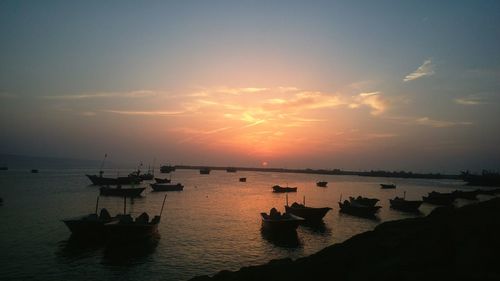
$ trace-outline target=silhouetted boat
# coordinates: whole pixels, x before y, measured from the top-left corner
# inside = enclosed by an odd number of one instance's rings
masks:
[[[349,199],[350,203],[355,204],[369,206],[375,206],[379,199],[374,198],[370,198],[359,196],[355,198],[353,197],[349,197]]]
[[[295,192],[297,191],[297,187],[282,187],[278,185],[276,185],[271,188],[273,188],[273,192],[279,193],[290,192]]]
[[[413,200],[415,201],[406,200],[404,195],[404,198],[400,198],[396,196],[394,199],[389,199],[391,208],[403,211],[410,212],[417,212],[423,201]]]
[[[244,177],[243,178],[239,178],[239,181],[242,182],[246,182],[247,179]]]
[[[237,172],[237,169],[232,167],[230,167],[226,169],[226,172],[230,173],[234,173]]]
[[[152,183],[154,184],[150,184],[150,185],[154,191],[182,191],[184,187],[183,185],[179,183],[175,184],[163,183]]]
[[[298,226],[304,221],[304,219],[289,213],[282,214],[274,208],[272,208],[269,215],[263,212],[261,213],[262,221],[262,228],[269,231],[278,232],[286,232],[295,231]]]
[[[116,188],[112,187],[104,186],[100,187],[100,194],[104,196],[110,196],[131,197],[139,197],[140,195],[145,189],[144,187],[140,187],[134,188],[136,187],[128,188],[122,188],[119,184]]]
[[[130,214],[120,215],[118,220],[108,223],[104,224],[105,231],[109,242],[122,242],[140,239],[146,239],[154,237],[158,235],[158,226],[160,222],[166,198],[166,194],[162,203],[162,207],[159,215],[154,217],[150,222],[149,215],[144,212],[134,220]]]
[[[104,236],[104,224],[111,222],[118,219],[118,217],[111,217],[109,213],[106,209],[101,209],[99,216],[95,213],[73,218],[66,219],[62,220],[71,232],[73,235],[82,237],[93,238],[100,238]]]
[[[163,173],[168,173],[172,172],[176,170],[175,166],[165,165],[164,165],[160,167],[160,172]]]
[[[100,176],[96,175],[86,175],[92,183],[94,185],[120,185],[137,184],[141,182],[141,179],[136,176],[118,177],[117,178],[103,177],[101,172]]]
[[[304,221],[311,222],[317,222],[321,221],[326,214],[332,208],[326,207],[322,207],[318,208],[310,207],[305,206],[305,204],[300,204],[295,202],[290,206],[286,205],[285,208],[286,213],[289,213],[302,218],[306,220]]]
[[[8,167],[6,166],[0,166],[0,170],[8,170]]]
[[[340,208],[340,212],[341,212],[357,216],[368,217],[376,216],[375,215],[381,207],[382,206],[370,206],[362,204],[360,204],[356,202],[351,202],[347,200],[344,200],[344,202],[338,202]]]
[[[427,195],[429,196],[424,196],[422,197],[424,202],[427,203],[437,205],[452,205],[455,199],[455,195],[451,193],[441,193],[433,191],[432,192]]]
[[[327,186],[328,182],[324,181],[319,181],[315,184],[319,187],[325,187]]]
[[[476,200],[479,193],[479,190],[468,191],[464,191],[456,190],[451,193],[457,198],[472,200]]]
[[[37,169],[33,169],[32,168],[31,173],[37,173],[40,171]]]
[[[210,174],[211,170],[208,168],[201,168],[199,171],[200,174]]]
[[[171,179],[154,178],[157,184],[158,183],[170,183],[171,181]]]
[[[383,189],[392,189],[396,188],[396,185],[392,184],[380,184],[382,190]]]

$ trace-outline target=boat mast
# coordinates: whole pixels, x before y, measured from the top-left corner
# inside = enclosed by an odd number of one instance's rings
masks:
[[[99,199],[101,197],[97,196],[96,205],[95,209],[95,213],[96,215],[98,211]]]
[[[305,207],[305,194],[303,197],[303,204]]]
[[[162,205],[162,206],[159,217],[161,218],[164,206],[166,200],[167,194],[165,194],[164,199]]]
[[[288,206],[288,194],[286,194],[286,206]]]
[[[105,160],[107,157],[107,153],[105,153],[103,160],[102,160],[99,172],[101,178],[103,175],[103,169],[102,171],[105,161]]]

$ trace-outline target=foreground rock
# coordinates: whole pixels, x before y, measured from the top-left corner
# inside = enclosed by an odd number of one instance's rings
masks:
[[[237,272],[222,271],[212,277],[202,276],[191,279],[192,281],[253,280],[284,280],[288,281],[297,280],[419,280],[500,280],[500,197],[485,202],[469,205],[458,209],[448,208],[438,208],[427,217],[401,220],[383,223],[378,226],[374,230],[357,235],[342,243],[330,246],[313,255],[293,261],[289,259],[274,260],[264,265],[240,268]]]

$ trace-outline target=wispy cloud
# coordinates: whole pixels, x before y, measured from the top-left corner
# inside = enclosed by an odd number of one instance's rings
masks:
[[[102,92],[88,93],[68,95],[54,95],[44,96],[43,98],[47,99],[60,100],[79,100],[85,99],[108,98],[112,98],[116,97],[127,98],[143,98],[147,97],[156,96],[159,92],[148,90],[136,90],[138,91],[120,92]]]
[[[435,75],[434,66],[432,63],[431,59],[429,59],[424,61],[422,65],[418,67],[415,71],[409,74],[405,77],[403,81],[406,82],[418,79],[423,77]]]
[[[435,120],[428,117],[423,117],[415,120],[416,124],[428,126],[436,128],[441,128],[457,126],[462,125],[472,125],[472,122],[457,122],[453,121]]]
[[[136,111],[118,110],[103,110],[103,112],[118,114],[123,115],[136,115],[155,116],[160,116],[179,115],[185,112],[183,111]]]
[[[349,108],[357,108],[363,105],[367,106],[372,110],[369,112],[373,115],[379,115],[385,112],[389,106],[389,101],[382,96],[381,93],[377,91],[378,92],[374,92],[360,93],[358,96],[354,97],[354,101],[349,104]]]
[[[483,104],[487,103],[485,99],[482,97],[475,95],[472,95],[464,97],[454,99],[454,102],[458,104],[463,105],[470,106]]]

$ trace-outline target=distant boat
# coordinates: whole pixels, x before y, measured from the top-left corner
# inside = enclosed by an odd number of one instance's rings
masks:
[[[452,205],[455,199],[455,195],[451,193],[443,193],[432,191],[432,192],[427,195],[429,196],[424,196],[422,197],[424,202],[431,204],[438,205]]]
[[[161,209],[160,214],[156,216],[150,221],[148,214],[144,212],[134,220],[130,214],[121,215],[118,220],[107,223],[104,226],[105,231],[109,242],[120,242],[131,241],[141,239],[149,239],[154,237],[158,235],[158,226],[161,220],[161,218],[166,198],[165,194]]]
[[[332,209],[333,208],[326,207],[322,207],[318,208],[310,207],[305,206],[305,202],[301,204],[295,202],[290,206],[288,206],[288,202],[287,203],[286,207],[285,205],[285,210],[286,212],[305,219],[308,222],[317,222],[321,221],[328,211]],[[288,201],[288,197],[287,200]]]
[[[237,169],[232,167],[230,167],[226,169],[226,172],[230,173],[234,173],[237,172]]]
[[[31,173],[37,173],[40,171],[37,169],[33,169],[32,168]]]
[[[206,168],[201,168],[199,171],[200,174],[210,174],[211,170],[212,169]]]
[[[140,195],[145,189],[144,187],[130,188],[123,188],[119,186],[115,188],[104,186],[103,185],[100,189],[100,194],[104,196],[110,196],[131,197],[139,197]]]
[[[117,178],[103,177],[101,172],[99,176],[97,175],[86,175],[92,183],[94,185],[120,185],[137,184],[141,182],[141,179],[136,176],[118,177]]]
[[[355,198],[353,197],[349,197],[349,202],[353,204],[369,206],[375,206],[379,199],[374,198],[370,198],[359,196]]]
[[[164,165],[160,167],[160,172],[163,173],[170,173],[176,170],[176,167],[174,166],[168,165]]]
[[[164,178],[166,179],[158,178],[154,178],[156,183],[170,183],[171,181],[171,179]]]
[[[396,185],[394,184],[380,184],[382,190],[383,189],[395,189],[396,187]]]
[[[379,210],[382,206],[370,206],[353,202],[347,201],[349,200],[344,200],[344,202],[338,202],[340,208],[340,212],[341,212],[357,216],[366,217],[370,217],[375,216],[375,215]]]
[[[405,194],[403,198],[397,197],[397,196],[393,199],[389,199],[391,208],[396,209],[401,211],[412,212],[417,212],[423,201],[416,200],[410,201],[412,200],[407,200],[405,199],[406,191]]]
[[[297,191],[297,187],[282,187],[278,185],[276,185],[271,188],[273,188],[273,192],[278,193],[291,192],[295,192]]]
[[[315,184],[319,187],[327,187],[328,182],[324,181],[319,181]]]
[[[242,182],[246,182],[247,181],[246,177],[243,177],[238,179],[240,180],[238,181]]]
[[[0,205],[4,204],[3,203],[3,198],[0,197]]]
[[[184,187],[183,185],[179,183],[175,184],[163,183],[152,183],[154,184],[150,184],[150,185],[154,191],[182,191]]]
[[[6,166],[0,166],[0,170],[8,170],[8,167]]]
[[[451,193],[456,197],[454,198],[456,198],[472,200],[477,200],[477,195],[478,195],[480,191],[479,190],[465,191],[456,190]]]
[[[271,210],[269,215],[263,212],[261,213],[262,221],[262,228],[269,231],[276,232],[291,232],[295,231],[298,226],[304,221],[304,219],[289,213],[280,214],[275,208],[271,209]]]

